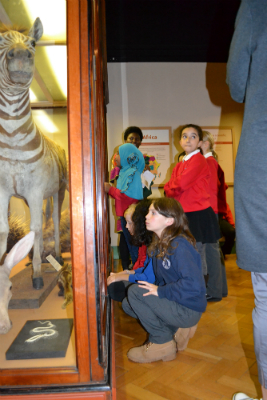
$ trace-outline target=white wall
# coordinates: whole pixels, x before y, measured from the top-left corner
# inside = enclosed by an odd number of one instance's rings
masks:
[[[173,134],[173,163],[177,162],[177,154],[181,151],[178,144],[177,130],[182,124],[193,123],[203,126],[222,126],[233,127],[234,137],[234,153],[236,153],[241,131],[243,115],[243,105],[238,104],[231,100],[225,80],[226,72],[226,64],[206,63],[108,63],[109,92],[110,102],[107,109],[108,146],[109,158],[111,158],[116,147],[123,143],[122,131],[130,125],[143,126],[171,126]],[[117,246],[118,236],[115,232],[113,200],[110,200],[110,216],[111,246]],[[234,214],[233,193],[233,188],[229,188],[227,192],[227,200]],[[154,188],[153,197],[160,196],[160,191]]]

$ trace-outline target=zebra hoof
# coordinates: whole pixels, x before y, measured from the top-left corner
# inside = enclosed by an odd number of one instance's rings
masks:
[[[39,278],[34,278],[32,279],[33,283],[33,288],[37,290],[40,290],[44,285],[43,278],[41,277],[37,277]]]
[[[64,264],[64,259],[60,256],[58,257],[57,255],[55,258],[57,262],[58,260],[58,262],[62,267]]]

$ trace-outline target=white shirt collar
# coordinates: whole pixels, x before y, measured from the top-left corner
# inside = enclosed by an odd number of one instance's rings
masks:
[[[212,152],[209,152],[204,155],[205,158],[212,157],[213,156]]]
[[[193,152],[189,154],[184,156],[183,159],[183,161],[187,161],[188,160],[194,155],[200,152],[200,150],[198,149]]]

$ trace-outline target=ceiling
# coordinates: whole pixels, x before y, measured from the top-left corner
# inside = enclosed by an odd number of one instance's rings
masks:
[[[107,54],[109,62],[226,62],[234,27],[234,23],[240,0],[106,0],[106,10]],[[67,87],[66,42],[66,0],[0,0],[0,21],[7,25],[15,24],[30,28],[37,17],[41,19],[44,29],[44,35],[37,44],[36,51],[36,71],[31,87],[31,98],[32,108],[66,107]]]
[[[234,28],[234,23],[241,0],[106,0],[107,42],[107,50],[108,62],[227,62],[230,43]]]

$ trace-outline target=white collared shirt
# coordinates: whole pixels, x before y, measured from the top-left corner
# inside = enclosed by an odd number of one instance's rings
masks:
[[[205,154],[204,157],[207,158],[213,156],[212,152],[209,152]]]
[[[200,152],[200,150],[198,149],[193,152],[189,153],[189,154],[184,156],[183,159],[183,161],[187,161],[188,160],[194,155]]]

